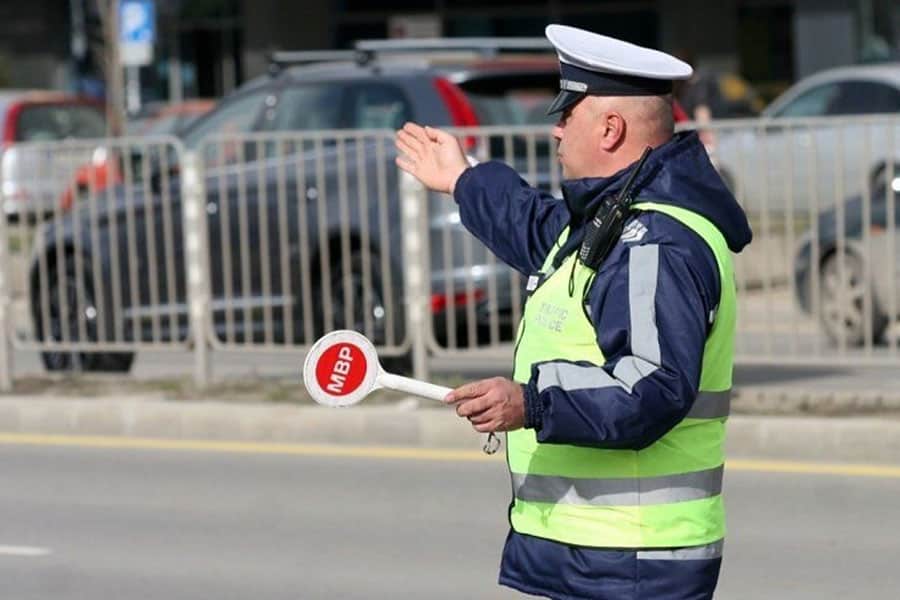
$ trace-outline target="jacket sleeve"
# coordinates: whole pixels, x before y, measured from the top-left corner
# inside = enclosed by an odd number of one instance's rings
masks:
[[[454,197],[459,206],[460,216],[463,225],[498,257],[518,271],[527,275],[539,270],[550,250],[568,221],[569,213],[564,202],[548,194],[530,186],[510,167],[500,162],[490,161],[468,169],[458,179],[454,192]]]
[[[619,244],[618,260],[611,265],[607,263],[598,274],[589,293],[586,308],[598,333],[597,340],[607,362],[600,366],[584,362],[551,361],[533,365],[530,381],[524,385],[526,408],[526,427],[534,427],[539,443],[559,443],[615,449],[643,449],[659,439],[688,414],[698,391],[703,352],[709,326],[709,318],[718,301],[718,272],[711,252],[698,237],[696,246],[687,252],[680,246],[652,243],[627,247]]]

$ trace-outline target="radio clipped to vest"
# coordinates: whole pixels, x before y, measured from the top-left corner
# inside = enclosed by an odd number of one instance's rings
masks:
[[[624,225],[631,212],[631,191],[637,176],[653,148],[647,146],[637,164],[624,185],[617,195],[602,200],[592,219],[586,224],[585,235],[577,257],[586,266],[594,270],[598,269],[621,235]]]

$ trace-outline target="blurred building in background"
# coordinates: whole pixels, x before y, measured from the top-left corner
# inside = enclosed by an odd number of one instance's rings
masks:
[[[141,98],[146,102],[222,96],[249,78],[265,72],[268,52],[278,49],[346,48],[360,38],[459,36],[541,36],[547,22],[567,23],[669,51],[689,50],[699,66],[743,77],[769,98],[796,79],[830,66],[897,58],[900,41],[900,5],[894,0],[596,0],[587,3],[558,0],[295,0],[155,0],[156,28],[153,64],[140,68]],[[68,89],[99,97],[105,92],[97,53],[103,39],[98,6],[108,5],[110,0],[34,0],[0,4],[0,86]]]

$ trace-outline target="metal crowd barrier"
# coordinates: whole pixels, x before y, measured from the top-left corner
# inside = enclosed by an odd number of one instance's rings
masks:
[[[524,301],[524,277],[497,259],[462,226],[456,204],[444,195],[429,193],[396,168],[392,131],[324,131],[218,136],[188,150],[172,137],[10,145],[0,157],[4,214],[0,226],[0,386],[9,383],[12,350],[39,350],[49,368],[126,370],[137,350],[194,350],[197,381],[208,378],[210,349],[302,354],[321,333],[338,328],[356,328],[372,339],[387,362],[423,377],[431,360],[509,362]],[[754,230],[754,243],[735,259],[740,311],[736,358],[743,363],[843,365],[897,364],[898,270],[896,235],[900,178],[900,117],[872,117],[835,120],[723,121],[701,127],[712,160],[747,212]],[[527,181],[558,197],[562,180],[553,139],[547,127],[507,127],[452,130],[474,160],[500,159],[514,166]]]
[[[897,364],[898,281],[897,241],[898,197],[900,190],[900,116],[724,121],[703,127],[703,134],[709,143],[712,160],[745,209],[754,231],[754,243],[735,259],[739,297],[739,328],[736,340],[736,360],[743,363],[832,365]]]
[[[174,137],[14,144],[0,154],[4,213],[0,223],[0,263],[4,348],[38,350],[47,369],[57,371],[88,369],[127,371],[137,349],[173,350],[186,348],[190,335],[184,303],[183,235],[174,175],[182,161],[181,145]]]
[[[409,349],[405,321],[398,175],[393,163],[393,138],[385,131],[334,131],[309,133],[274,133],[232,137],[217,136],[204,142],[197,152],[204,175],[210,303],[207,338],[213,349],[304,351],[323,333],[336,329],[356,329],[372,339],[382,356],[403,356]]]

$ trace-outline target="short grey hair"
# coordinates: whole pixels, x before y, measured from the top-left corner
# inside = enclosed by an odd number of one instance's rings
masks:
[[[673,99],[671,94],[654,96],[619,96],[615,97],[603,96],[594,97],[599,101],[594,103],[594,112],[598,115],[607,110],[615,110],[621,113],[626,120],[650,137],[670,137],[674,132]]]

